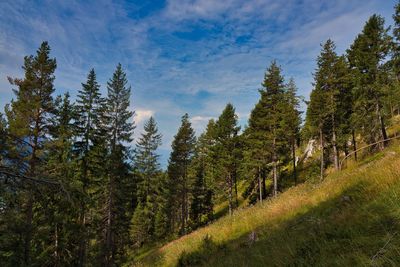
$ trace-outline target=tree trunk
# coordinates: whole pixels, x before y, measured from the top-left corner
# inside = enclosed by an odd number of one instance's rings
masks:
[[[357,158],[357,147],[355,133],[354,128],[352,131],[352,141],[354,156],[355,161],[359,160]]]
[[[297,174],[296,157],[296,153],[295,148],[296,150],[295,143],[295,138],[293,138],[292,143],[292,155],[293,171],[293,176],[295,185],[297,185]]]
[[[322,128],[321,126],[319,133],[320,131],[320,138],[321,152],[321,156],[320,161],[321,159],[320,172],[320,180],[322,181],[324,177],[324,144]]]
[[[348,148],[347,141],[345,141],[344,144],[344,152],[346,157],[347,157],[349,153]]]
[[[79,223],[82,228],[82,232],[80,238],[79,246],[78,251],[78,266],[81,267],[85,266],[86,262],[86,253],[87,239],[86,218],[86,204],[84,200],[85,199],[81,200],[81,207],[80,214]],[[86,158],[84,158],[82,163],[83,165],[83,178],[82,176],[83,184],[83,195],[86,196],[87,192],[88,181],[87,180],[87,169]]]
[[[80,240],[78,252],[78,266],[81,267],[85,266],[86,260],[86,240],[87,235],[86,230],[87,232],[86,225],[86,209],[85,204],[83,201],[81,204],[80,224],[82,228],[82,235],[80,238]]]
[[[28,199],[26,205],[26,231],[24,243],[24,259],[25,265],[30,266],[30,253],[32,236],[33,226],[33,202],[34,204],[33,193],[29,187],[28,194]],[[29,161],[29,174],[32,178],[36,176],[36,162],[37,156],[36,156],[38,145],[39,124],[40,120],[39,116],[36,116],[35,123],[35,127],[33,133],[33,142],[31,143],[32,151],[31,157]]]
[[[238,207],[239,206],[238,197],[237,179],[237,176],[236,167],[235,165],[234,180],[235,196],[235,207]]]
[[[334,161],[335,169],[338,170],[339,170],[339,152],[337,147],[337,143],[336,132],[335,126],[333,126],[332,137],[333,147]]]
[[[105,258],[105,265],[106,267],[111,266],[113,265],[112,258],[113,236],[112,223],[113,225],[113,216],[114,194],[114,179],[112,175],[111,175],[109,179],[109,194],[108,198],[107,217],[106,227]]]
[[[186,227],[187,209],[187,169],[187,164],[185,160],[184,167],[184,178],[183,185],[182,204],[182,225],[181,232],[182,234],[186,234]]]
[[[265,182],[266,180],[265,170],[263,170],[261,171],[262,185],[262,195],[265,196],[267,195],[267,191]]]
[[[258,175],[257,173],[258,177],[259,193],[259,198],[261,204],[263,199],[262,194],[262,189],[261,180],[261,176],[260,167],[258,167]]]
[[[229,215],[232,215],[233,213],[233,208],[232,203],[233,205],[232,201],[233,199],[232,192],[233,194],[232,185],[232,181],[230,172],[228,175],[228,180],[229,194],[228,199],[229,197]]]
[[[33,200],[32,193],[28,191],[28,198],[26,206],[26,233],[24,243],[24,261],[26,265],[26,266],[30,266],[30,250],[31,244],[32,234],[33,208]]]
[[[277,195],[278,189],[277,166],[276,151],[276,138],[274,138],[273,141],[273,196],[276,197]]]
[[[377,104],[378,112],[379,121],[382,135],[383,140],[389,139],[388,138],[387,133],[385,127],[384,119],[382,115],[381,116],[381,111],[379,107],[379,104]],[[386,147],[388,143],[388,141],[384,141],[383,143],[383,147]]]
[[[181,234],[185,235],[185,226],[186,228],[185,221],[185,214],[186,206],[185,208],[186,202],[186,196],[185,198],[186,190],[186,185],[184,185],[182,196],[181,214]]]
[[[54,266],[57,267],[60,265],[59,260],[59,244],[58,229],[58,225],[56,222],[55,226],[54,235],[54,245],[55,249],[54,250]]]

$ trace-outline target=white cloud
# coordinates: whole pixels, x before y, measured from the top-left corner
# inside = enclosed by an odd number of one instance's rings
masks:
[[[212,119],[213,119],[213,117],[207,116],[201,116],[197,115],[190,118],[190,120],[192,124],[192,126],[196,133],[196,135],[200,135],[205,129],[207,125],[209,120]]]
[[[136,124],[140,124],[143,123],[152,116],[154,116],[154,112],[153,110],[149,110],[139,109],[135,111],[135,120]]]
[[[57,58],[56,86],[57,92],[69,90],[73,96],[86,78],[87,72],[92,66],[96,69],[102,92],[106,91],[105,83],[110,77],[117,63],[121,62],[128,75],[133,94],[132,101],[136,114],[135,120],[137,127],[135,135],[142,131],[143,122],[156,113],[160,131],[164,136],[163,147],[168,148],[180,123],[180,117],[186,112],[194,116],[191,120],[197,132],[202,132],[209,118],[218,117],[227,102],[231,102],[240,114],[248,114],[254,106],[259,96],[258,91],[265,69],[272,59],[277,59],[287,77],[294,77],[301,93],[307,96],[311,88],[312,72],[315,67],[315,60],[320,48],[318,44],[332,37],[342,53],[360,30],[366,18],[373,13],[381,13],[389,19],[396,1],[364,0],[348,0],[326,1],[314,0],[294,1],[264,0],[228,0],[224,1],[206,0],[168,0],[166,6],[144,17],[133,18],[124,4],[118,4],[110,0],[100,0],[94,3],[78,1],[42,2],[39,9],[38,2],[15,1],[0,1],[0,105],[4,105],[13,96],[4,75],[21,77],[23,56],[34,53],[41,41],[48,40],[52,48],[52,55]],[[196,99],[191,106],[173,98],[178,94],[194,98],[201,89],[211,93],[211,98]],[[176,33],[190,33],[195,29],[205,30],[205,37],[193,40],[179,37]],[[237,42],[243,36],[249,38],[244,42]],[[244,115],[239,117],[242,124],[246,119]]]

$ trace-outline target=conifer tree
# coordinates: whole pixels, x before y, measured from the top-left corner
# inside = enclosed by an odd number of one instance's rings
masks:
[[[214,120],[210,120],[208,124],[205,132],[201,134],[197,141],[194,158],[190,167],[191,185],[191,193],[192,197],[190,211],[190,217],[192,228],[196,228],[211,220],[213,215],[213,187],[212,183],[214,178],[213,175],[212,153],[212,139],[213,141],[212,131],[214,131],[215,124]]]
[[[121,64],[118,64],[112,78],[107,84],[107,95],[104,119],[105,126],[109,152],[107,173],[108,177],[106,192],[107,192],[106,199],[105,213],[103,219],[105,221],[104,232],[104,266],[113,266],[120,255],[124,253],[122,251],[124,244],[119,243],[123,233],[127,232],[128,228],[124,229],[122,228],[129,227],[129,223],[123,223],[128,220],[125,216],[125,212],[120,208],[125,206],[124,192],[126,180],[128,179],[129,168],[126,163],[129,154],[129,150],[126,144],[131,142],[134,128],[133,119],[134,112],[129,111],[130,102],[131,88],[128,84],[125,72],[123,70]]]
[[[294,183],[297,184],[296,159],[296,145],[300,137],[301,116],[301,112],[299,111],[300,107],[299,97],[297,95],[297,88],[293,79],[290,79],[287,85],[285,90],[286,98],[286,105],[283,123],[286,130],[287,139],[291,147],[291,155],[293,166],[293,173]]]
[[[102,120],[104,111],[104,100],[99,92],[100,86],[97,82],[94,69],[91,69],[87,77],[86,83],[82,83],[82,89],[78,91],[76,103],[76,115],[74,136],[75,135],[74,149],[73,149],[78,168],[76,174],[81,187],[82,194],[80,201],[80,212],[79,216],[80,232],[80,245],[79,245],[77,261],[76,265],[80,266],[84,266],[88,255],[87,250],[89,238],[93,236],[95,229],[86,227],[89,225],[93,226],[93,216],[88,216],[94,208],[93,194],[98,190],[95,188],[102,184],[103,176],[101,174],[104,170],[104,155],[100,155],[104,146],[102,134],[104,132]]]
[[[194,131],[189,120],[188,114],[185,114],[182,118],[180,127],[177,134],[176,134],[172,143],[172,151],[170,155],[168,169],[168,186],[170,190],[169,202],[170,209],[169,219],[172,230],[176,229],[175,225],[179,223],[179,234],[185,234],[187,230],[187,224],[189,213],[189,194],[190,192],[188,176],[188,171],[194,152],[195,144],[196,140]]]
[[[350,128],[350,118],[352,103],[351,91],[349,90],[348,71],[347,63],[344,57],[339,57],[335,51],[335,45],[333,41],[328,39],[322,47],[320,55],[318,56],[316,73],[314,75],[314,88],[311,94],[310,100],[307,112],[306,124],[311,134],[319,137],[321,149],[321,170],[320,175],[322,180],[324,171],[326,158],[325,153],[330,143],[333,149],[334,168],[339,169],[339,155],[340,143],[347,144]]]
[[[151,227],[152,223],[151,221],[154,216],[151,212],[146,206],[147,203],[143,204],[140,201],[136,208],[133,216],[131,220],[131,227],[129,231],[130,237],[133,242],[134,247],[139,248],[144,244],[150,240],[152,230]]]
[[[50,57],[50,47],[47,42],[43,42],[37,51],[35,56],[31,55],[24,58],[24,64],[23,69],[25,75],[23,79],[14,79],[8,78],[11,84],[18,87],[14,91],[16,98],[6,110],[9,126],[9,133],[18,143],[24,140],[21,147],[15,143],[15,147],[19,150],[19,157],[23,163],[24,167],[20,171],[32,177],[38,177],[42,154],[44,151],[44,144],[48,138],[49,128],[50,124],[49,120],[54,110],[54,105],[52,95],[54,91],[54,72],[56,68],[56,60]],[[23,255],[17,255],[22,258],[25,265],[31,265],[34,255],[31,254],[32,248],[32,241],[40,242],[40,240],[32,240],[36,225],[33,208],[35,201],[35,197],[32,190],[28,190],[26,196],[24,196],[24,204],[22,208],[25,214],[23,240],[24,238]],[[40,254],[40,251],[35,252]]]
[[[385,102],[389,113],[392,117],[397,113],[398,116],[400,113],[400,2],[395,7],[395,12],[393,16],[394,23],[393,28],[393,39],[391,49],[391,60],[385,65],[389,65],[389,69],[387,70],[388,76],[388,80],[386,88],[387,89]]]
[[[158,184],[157,191],[157,197],[156,199],[157,203],[157,207],[156,212],[154,216],[154,235],[158,240],[162,240],[169,236],[173,234],[172,224],[173,220],[172,218],[173,212],[172,213],[173,203],[173,194],[175,191],[173,190],[175,185],[173,180],[170,180],[168,175],[165,171],[161,176]]]
[[[137,192],[139,200],[143,203],[147,202],[147,197],[155,194],[156,189],[161,170],[160,169],[160,165],[158,161],[159,157],[156,151],[161,144],[162,135],[158,133],[158,129],[155,121],[153,117],[149,117],[151,118],[145,123],[144,128],[144,132],[139,139],[136,146],[135,167],[140,177],[138,184],[138,192]]]
[[[384,88],[379,82],[382,77],[385,73],[383,70],[384,61],[389,52],[390,38],[388,31],[384,24],[384,19],[380,16],[375,14],[369,18],[364,27],[362,33],[359,34],[351,46],[347,51],[348,60],[353,71],[354,79],[354,86],[353,91],[354,101],[353,120],[366,138],[369,143],[387,139],[387,135],[385,125],[385,116],[383,108],[383,101],[385,94]]]
[[[222,113],[216,122],[215,129],[215,134],[216,144],[214,148],[214,152],[217,158],[218,174],[224,181],[225,193],[227,195],[229,206],[229,214],[233,214],[234,204],[235,206],[234,197],[238,197],[235,191],[236,185],[236,180],[238,161],[238,152],[237,148],[238,142],[238,133],[240,129],[237,122],[237,117],[233,105],[228,103]]]
[[[284,120],[285,109],[286,103],[284,78],[281,74],[281,69],[274,60],[265,74],[264,80],[262,84],[263,88],[260,90],[261,98],[251,113],[249,121],[249,127],[246,134],[250,140],[250,148],[251,154],[255,155],[258,160],[258,169],[257,174],[259,182],[259,190],[262,194],[261,185],[261,175],[267,167],[268,162],[272,165],[273,191],[273,195],[276,196],[278,191],[278,165],[280,156],[286,153],[288,149],[287,143],[285,139],[286,135],[285,128],[281,122]]]
[[[131,228],[131,232],[139,232],[141,227],[146,230],[139,235],[138,237],[132,236],[135,244],[140,245],[154,237],[155,221],[158,208],[158,201],[162,194],[160,191],[160,186],[162,174],[159,162],[159,156],[156,151],[161,144],[162,135],[158,133],[158,129],[155,121],[153,117],[151,117],[144,125],[144,131],[137,142],[135,160],[135,169],[138,174],[139,179],[137,179],[137,200],[139,204],[136,208],[132,221]],[[146,220],[142,221],[138,224],[134,224],[139,220],[138,215],[146,212]]]
[[[211,190],[206,187],[205,178],[205,169],[204,162],[201,161],[201,159],[196,159],[193,161],[197,161],[192,168],[193,174],[193,181],[191,187],[191,192],[192,198],[190,206],[190,214],[191,228],[194,229],[202,225],[207,221],[211,220],[212,216],[213,207],[212,206],[212,194]]]
[[[47,210],[44,220],[49,223],[48,236],[51,237],[48,242],[47,247],[48,254],[44,257],[51,258],[53,266],[68,265],[73,265],[76,255],[72,255],[67,251],[76,251],[79,245],[79,239],[75,237],[75,230],[78,226],[75,219],[79,216],[78,211],[80,207],[75,205],[78,199],[77,189],[75,185],[74,164],[72,155],[74,127],[73,120],[75,116],[74,111],[74,107],[71,103],[67,92],[63,97],[58,96],[55,101],[55,115],[52,120],[51,131],[51,140],[47,146],[48,153],[46,159],[47,165],[43,168],[49,178],[59,181],[67,192],[63,191],[51,194],[46,200]]]
[[[394,40],[392,50],[392,63],[394,72],[397,79],[398,80],[400,80],[400,3],[398,3],[395,7],[395,12],[393,16],[394,24],[393,30],[393,34]]]

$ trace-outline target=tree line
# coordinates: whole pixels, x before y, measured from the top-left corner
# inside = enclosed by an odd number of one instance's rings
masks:
[[[387,127],[391,118],[400,115],[400,3],[395,8],[393,33],[380,15],[374,15],[369,18],[362,31],[343,55],[338,55],[333,41],[329,39],[321,47],[314,76],[313,88],[307,106],[304,124],[301,108],[302,97],[298,96],[295,80],[285,78],[278,63],[274,60],[267,69],[259,91],[260,97],[250,114],[247,126],[241,129],[234,106],[228,103],[218,118],[209,121],[204,132],[197,137],[187,114],[182,115],[180,126],[173,140],[167,170],[162,169],[159,160],[158,148],[163,143],[154,116],[145,123],[143,132],[137,140],[133,140],[134,112],[130,110],[131,89],[124,70],[119,63],[106,85],[107,94],[102,96],[94,68],[90,70],[74,102],[68,94],[55,96],[54,75],[57,66],[56,59],[51,57],[49,43],[43,42],[35,54],[24,58],[24,78],[9,78],[15,97],[0,116],[0,262],[7,266],[120,266],[127,260],[133,250],[178,237],[205,225],[216,218],[215,206],[227,203],[226,213],[231,214],[239,207],[240,197],[252,204],[277,195],[287,187],[299,183],[300,147],[310,140],[316,140],[320,149],[319,176],[323,179],[326,168],[331,165],[339,170],[340,157],[356,151],[359,144],[375,142],[388,139]],[[383,149],[388,142],[380,142],[374,149]],[[355,160],[360,156],[354,153]]]

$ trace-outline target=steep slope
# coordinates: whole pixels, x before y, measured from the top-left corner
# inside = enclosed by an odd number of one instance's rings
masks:
[[[400,266],[400,146],[396,142],[392,147],[342,171],[332,173],[321,183],[308,182],[292,188],[281,194],[277,198],[252,207],[239,210],[232,217],[226,216],[210,225],[172,242],[147,254],[130,265],[147,266],[202,266],[328,266],[371,265]]]

